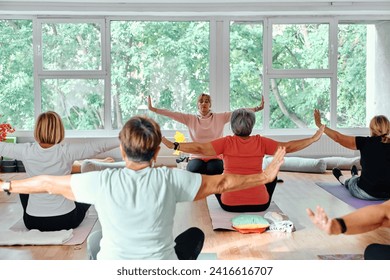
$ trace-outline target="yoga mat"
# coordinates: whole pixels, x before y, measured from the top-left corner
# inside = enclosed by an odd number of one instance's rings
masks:
[[[13,245],[61,245],[65,243],[70,240],[73,236],[73,229],[69,229],[71,230],[67,230],[42,232],[38,230],[20,231],[14,231],[8,230],[4,231],[0,231],[0,245],[10,246]]]
[[[234,212],[228,212],[222,209],[219,204],[215,196],[211,195],[207,197],[207,204],[212,224],[213,230],[228,230],[235,231],[232,227],[231,219],[238,215],[245,214],[252,214],[264,216],[264,214],[268,212],[272,212],[283,213],[280,209],[276,204],[276,203],[272,201],[269,207],[266,211],[260,212],[244,212],[240,213]],[[294,224],[295,230],[297,230],[295,223]]]
[[[73,235],[71,239],[63,243],[62,245],[78,245],[83,243],[86,239],[90,233],[96,222],[98,218],[97,214],[95,209],[94,209],[92,205],[90,209],[89,209],[85,218],[83,221],[77,228],[73,229]],[[24,231],[28,232],[28,230],[25,226],[22,218],[12,226],[9,230],[17,232]],[[35,244],[31,241],[30,239],[30,244]],[[21,242],[26,242],[23,240],[21,240]],[[38,238],[37,241],[38,243]]]
[[[357,209],[370,205],[374,205],[383,203],[385,200],[374,201],[370,200],[365,200],[359,199],[351,195],[350,193],[344,186],[337,182],[333,183],[323,182],[316,182],[317,185],[328,192],[341,200],[351,206]]]

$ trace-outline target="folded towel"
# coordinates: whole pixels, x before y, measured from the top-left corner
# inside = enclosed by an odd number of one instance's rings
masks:
[[[268,231],[273,231],[286,232],[290,233],[294,231],[295,231],[295,229],[293,224],[294,223],[289,220],[283,220],[285,221],[276,222],[269,225]]]
[[[37,230],[21,231],[17,231],[5,230],[0,231],[0,245],[59,245],[63,244],[69,240],[73,237],[73,229],[69,230],[65,230],[44,232]]]
[[[296,230],[292,221],[290,221],[286,215],[282,213],[272,212],[273,211],[265,213],[264,218],[266,218],[270,223],[270,227],[269,225],[268,231],[273,231],[288,232],[290,233]]]

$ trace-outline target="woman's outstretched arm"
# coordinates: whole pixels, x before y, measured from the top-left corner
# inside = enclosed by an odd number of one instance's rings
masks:
[[[193,142],[190,142],[186,143],[178,143],[176,149],[177,150],[187,153],[199,154],[207,156],[212,156],[216,155],[216,153],[211,143],[210,142],[206,143]],[[174,149],[175,148],[175,144],[164,137],[162,137],[162,143],[170,149]]]
[[[354,150],[357,150],[355,137],[342,134],[342,133],[336,131],[325,126],[324,133],[328,136],[334,141],[338,143],[346,148]],[[320,113],[318,109],[314,109],[314,117],[317,128],[323,126],[321,119]]]
[[[320,139],[324,131],[325,126],[323,125],[318,129],[312,137],[302,139],[298,140],[293,140],[286,142],[278,142],[279,145],[285,147],[286,149],[286,153],[289,153],[298,151],[303,149],[307,147]]]

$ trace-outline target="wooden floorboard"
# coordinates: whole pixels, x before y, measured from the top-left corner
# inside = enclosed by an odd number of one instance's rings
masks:
[[[308,207],[315,208],[317,204],[323,206],[331,216],[341,216],[354,210],[354,208],[341,201],[317,186],[315,182],[321,181],[330,182],[335,180],[330,171],[325,174],[316,174],[285,172],[280,172],[278,177],[285,181],[277,185],[274,196],[274,201],[284,213],[288,215],[295,225],[299,225],[299,229],[293,233],[267,232],[260,234],[243,234],[231,231],[213,231],[207,205],[205,200],[178,204],[175,219],[174,234],[176,235],[190,227],[197,226],[205,232],[206,238],[202,253],[215,253],[218,259],[225,260],[257,259],[268,260],[318,260],[320,255],[349,254],[362,254],[366,246],[371,243],[385,243],[390,244],[390,229],[381,229],[368,233],[351,236],[329,236],[315,228],[307,217],[305,209]],[[87,260],[86,241],[82,244],[74,246],[0,246],[0,259],[23,260]],[[1,192],[0,197],[0,230],[6,230],[21,218],[21,207],[17,195],[7,196]],[[99,228],[98,222],[93,230]]]

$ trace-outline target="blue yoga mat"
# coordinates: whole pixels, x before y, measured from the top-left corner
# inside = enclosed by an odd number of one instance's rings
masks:
[[[346,203],[351,206],[357,209],[360,208],[370,205],[379,204],[383,203],[385,200],[374,201],[368,200],[363,200],[352,196],[349,192],[344,186],[337,182],[333,183],[323,182],[316,182],[316,184],[320,187],[333,195]]]

